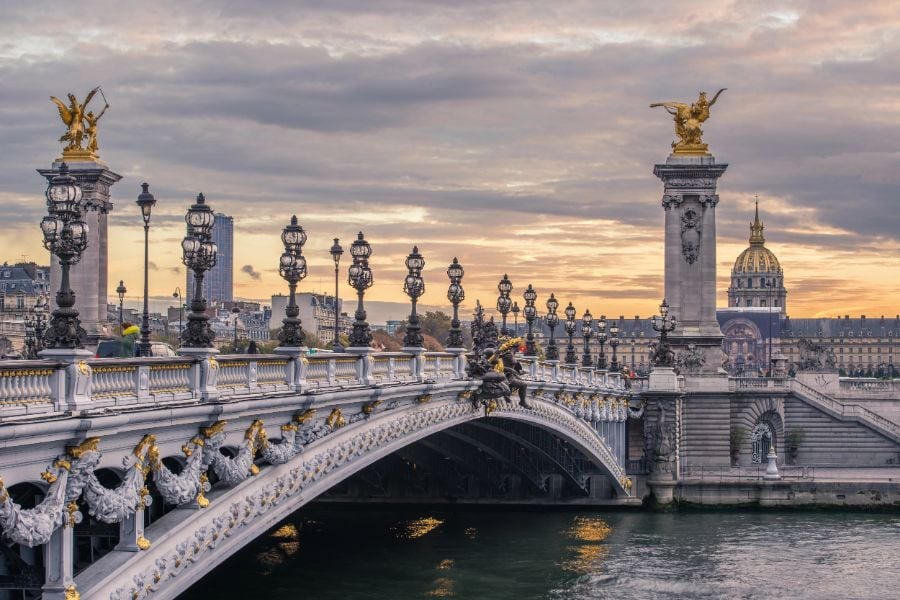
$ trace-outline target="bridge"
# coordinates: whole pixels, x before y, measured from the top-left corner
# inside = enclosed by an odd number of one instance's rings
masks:
[[[0,363],[0,476],[0,527],[11,546],[7,549],[0,584],[4,590],[41,590],[44,598],[173,598],[238,549],[305,504],[391,454],[426,462],[430,453],[477,481],[496,486],[506,480],[524,481],[530,493],[605,498],[607,502],[636,502],[625,468],[627,456],[626,420],[642,415],[620,374],[523,358],[530,408],[501,401],[482,408],[471,400],[481,381],[465,375],[463,351],[312,354],[289,348],[288,354],[118,359],[12,361]]]

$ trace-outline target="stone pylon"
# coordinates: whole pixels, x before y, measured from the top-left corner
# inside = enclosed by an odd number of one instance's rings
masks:
[[[690,374],[721,374],[723,359],[721,345],[723,337],[716,315],[716,223],[715,212],[719,197],[716,191],[717,181],[726,170],[728,164],[716,164],[714,155],[671,154],[665,164],[655,164],[654,173],[665,185],[662,205],[665,211],[665,296],[670,306],[670,313],[678,319],[678,326],[669,338],[682,372]]]
[[[82,326],[87,333],[89,345],[94,345],[99,338],[107,334],[108,256],[108,242],[107,217],[113,206],[110,200],[110,187],[122,178],[112,171],[101,161],[66,161],[71,175],[77,179],[83,190],[82,212],[89,229],[88,245],[78,264],[70,269],[71,286],[76,295],[76,306]],[[55,296],[60,280],[60,266],[55,256],[51,256],[50,289],[51,309],[55,309]],[[49,169],[38,169],[39,173],[49,181],[57,174],[62,160],[57,158]],[[136,224],[140,223],[139,214],[136,214]],[[140,274],[136,274],[136,283]]]

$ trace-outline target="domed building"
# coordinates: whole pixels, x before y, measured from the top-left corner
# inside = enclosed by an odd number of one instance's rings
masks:
[[[737,258],[731,273],[731,284],[728,290],[728,308],[777,308],[776,312],[783,315],[785,311],[786,293],[783,271],[777,258],[772,251],[765,247],[764,226],[760,220],[757,201],[754,221],[751,225],[750,245]]]

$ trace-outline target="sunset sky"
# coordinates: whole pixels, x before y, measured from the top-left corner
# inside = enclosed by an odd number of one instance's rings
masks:
[[[161,0],[153,2],[84,0],[63,11],[55,1],[5,2],[0,10],[0,129],[2,137],[0,260],[48,260],[40,244],[43,180],[36,172],[60,154],[63,127],[49,98],[101,86],[112,106],[100,124],[100,155],[123,179],[113,187],[109,279],[141,286],[142,222],[134,202],[145,180],[158,200],[151,228],[151,295],[167,296],[184,281],[180,255],[184,211],[201,190],[214,210],[235,216],[235,295],[261,299],[287,288],[277,274],[281,229],[295,212],[310,236],[305,251],[311,270],[300,289],[330,291],[334,270],[327,250],[337,236],[347,249],[360,228],[372,244],[376,284],[366,297],[383,301],[402,301],[403,258],[416,243],[426,259],[424,304],[446,305],[446,266],[455,255],[465,267],[466,314],[477,297],[492,307],[499,278],[508,272],[517,298],[533,282],[542,305],[549,293],[598,314],[652,315],[662,295],[662,184],[652,175],[653,163],[666,161],[674,135],[671,117],[650,102],[695,99],[698,91],[727,87],[704,128],[712,153],[730,167],[719,183],[718,250],[721,306],[732,261],[746,245],[757,194],[768,244],[784,266],[791,317],[900,313],[900,6],[893,2],[657,2],[430,0],[348,1]]]

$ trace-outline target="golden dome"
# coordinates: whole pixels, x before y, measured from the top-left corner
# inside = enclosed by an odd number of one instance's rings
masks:
[[[774,254],[764,246],[765,242],[763,233],[764,227],[759,218],[757,201],[755,219],[751,226],[750,246],[737,257],[732,271],[732,275],[759,273],[781,273],[780,263]]]

